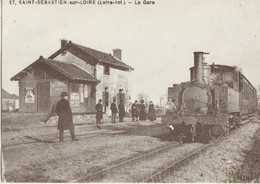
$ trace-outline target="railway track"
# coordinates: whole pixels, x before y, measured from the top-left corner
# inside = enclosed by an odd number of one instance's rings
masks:
[[[178,169],[204,152],[210,147],[215,144],[219,140],[216,140],[212,142],[197,149],[183,156],[182,158],[178,159],[169,166],[161,170],[154,172],[151,176],[145,177],[147,178],[137,180],[137,182],[144,183],[158,182],[163,178],[164,178],[168,175],[172,173],[176,170]]]
[[[182,158],[180,159],[178,159],[169,166],[161,170],[159,170],[155,172],[150,176],[146,178],[142,179],[139,179],[138,182],[143,183],[160,182],[162,178],[164,178],[168,175],[179,169],[181,167],[186,164],[190,161],[197,157],[201,154],[205,152],[211,147],[218,143],[219,141],[223,139],[228,135],[233,134],[237,132],[239,128],[237,128],[228,134],[222,135],[215,140],[210,143],[199,148],[189,153]],[[255,118],[253,117],[252,117],[247,120],[243,121],[242,126],[250,122]]]
[[[236,129],[229,133],[230,134],[220,136],[216,139],[208,144],[200,146],[196,149],[189,152],[178,158],[166,167],[164,167],[158,170],[154,169],[156,170],[151,174],[148,174],[148,172],[146,176],[139,177],[135,177],[134,182],[143,183],[160,182],[162,178],[164,178],[168,175],[181,167],[208,150],[208,148],[212,147],[213,146],[226,137],[228,135],[233,134],[239,129]],[[102,170],[91,174],[81,178],[79,178],[71,182],[98,182],[105,178],[108,175],[113,175],[113,171],[115,174],[116,172],[121,170],[125,167],[129,167],[131,165],[137,165],[138,168],[138,162],[141,161],[152,159],[157,156],[161,153],[166,152],[172,149],[176,149],[186,144],[178,143],[172,143],[168,145],[157,149],[152,151],[135,157],[121,162],[108,168]],[[245,124],[253,120],[255,118],[249,118],[251,119],[245,121],[244,124]],[[131,182],[133,181],[129,181],[127,182]]]
[[[101,178],[109,173],[113,172],[113,170],[117,170],[121,168],[138,162],[139,161],[149,158],[150,158],[161,153],[173,148],[176,148],[182,146],[182,144],[178,142],[177,143],[175,142],[176,143],[171,143],[159,148],[152,151],[147,152],[141,155],[139,155],[133,158],[128,159],[123,161],[118,164],[114,165],[110,167],[97,172],[91,174],[81,178],[77,179],[71,182],[77,182],[75,183],[84,182],[95,182],[99,180]]]
[[[28,139],[26,140],[32,140],[30,141],[24,141],[20,140],[16,143],[10,144],[2,145],[3,148],[17,146],[29,144],[44,143],[55,143],[59,142],[59,138],[57,138],[57,133],[53,134],[50,134],[48,138],[48,139],[35,136],[26,135],[21,137]],[[99,131],[95,131],[83,134],[77,134],[77,137],[84,137],[84,138],[88,137],[99,136],[104,134],[121,133],[125,131],[117,131],[101,130],[97,130]],[[65,135],[64,138],[70,138],[70,135]],[[17,138],[20,136],[14,136]]]

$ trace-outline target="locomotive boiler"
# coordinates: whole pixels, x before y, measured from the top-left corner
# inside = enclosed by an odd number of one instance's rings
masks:
[[[210,53],[198,52],[194,52],[194,66],[190,68],[190,81],[179,84],[173,84],[173,86],[168,88],[168,101],[166,104],[166,114],[162,118],[162,122],[168,125],[170,128],[172,135],[179,137],[185,137],[186,140],[193,141],[207,141],[214,137],[216,137],[240,125],[241,118],[248,116],[256,112],[257,108],[257,97],[256,90],[243,74],[239,68],[225,65],[218,65],[214,64],[210,65],[204,62],[204,55]]]

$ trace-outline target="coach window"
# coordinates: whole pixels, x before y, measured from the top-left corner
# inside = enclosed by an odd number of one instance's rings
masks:
[[[224,81],[232,81],[233,79],[233,73],[231,72],[225,72],[224,74],[223,72],[223,77]]]

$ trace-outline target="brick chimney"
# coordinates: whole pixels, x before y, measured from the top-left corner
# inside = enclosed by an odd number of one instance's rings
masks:
[[[113,49],[113,56],[118,59],[121,60],[121,58],[122,50],[120,49]]]
[[[63,48],[68,42],[68,40],[62,39],[61,40],[61,48]]]

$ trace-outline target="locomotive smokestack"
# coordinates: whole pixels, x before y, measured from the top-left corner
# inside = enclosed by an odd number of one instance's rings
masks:
[[[199,83],[203,84],[203,54],[208,54],[210,53],[198,52],[194,52],[194,63],[195,81]]]

